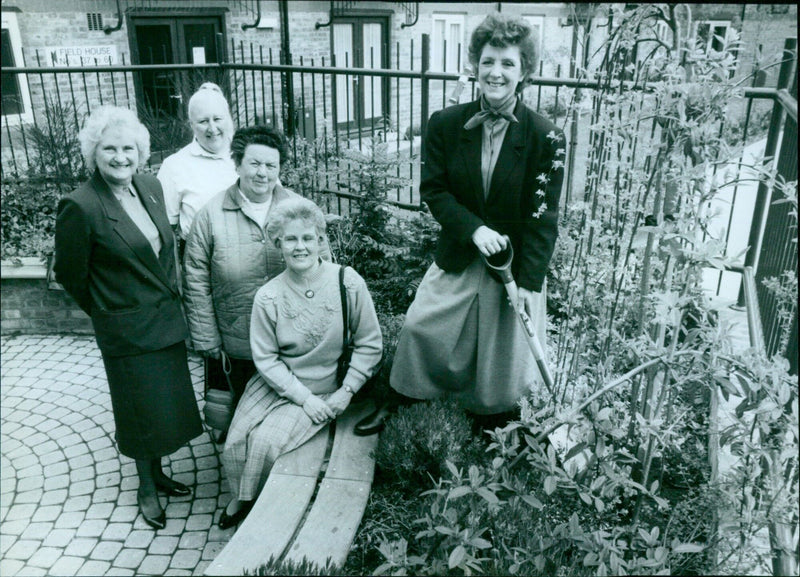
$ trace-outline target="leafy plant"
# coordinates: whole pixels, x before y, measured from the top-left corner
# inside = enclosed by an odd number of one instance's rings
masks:
[[[2,210],[0,216],[2,239],[0,250],[0,258],[9,259],[34,256],[44,258],[53,253],[56,212],[58,201],[64,193],[64,184],[41,179],[37,180],[30,179],[26,181],[4,183],[2,187]]]
[[[41,112],[43,116],[34,126],[25,128],[33,152],[29,169],[31,176],[52,178],[61,185],[69,189],[86,178],[86,171],[81,153],[80,144],[77,137],[84,114],[76,110],[74,103],[45,99],[45,106]]]
[[[451,401],[440,400],[427,403],[416,403],[408,407],[401,407],[395,416],[387,421],[385,430],[381,434],[375,453],[376,465],[385,480],[396,485],[399,490],[407,492],[416,490],[443,474],[446,462],[468,463],[480,455],[479,441],[473,439],[470,422],[464,411]]]
[[[187,119],[181,114],[172,114],[168,111],[156,109],[147,103],[140,103],[138,107],[138,115],[140,120],[148,130],[151,140],[151,150],[153,154],[160,154],[162,159],[189,143],[192,138],[192,131]]]

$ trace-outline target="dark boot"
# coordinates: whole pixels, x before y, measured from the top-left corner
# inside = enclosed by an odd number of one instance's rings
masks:
[[[503,428],[510,422],[519,420],[520,416],[519,409],[500,413],[485,415],[470,413],[469,414],[473,422],[473,433],[479,435],[487,430],[492,431],[496,428]]]
[[[419,400],[414,399],[401,394],[390,387],[387,395],[377,403],[377,408],[371,413],[358,422],[353,429],[356,436],[367,436],[376,434],[383,430],[386,420],[391,414],[395,413],[400,406],[407,406]]]

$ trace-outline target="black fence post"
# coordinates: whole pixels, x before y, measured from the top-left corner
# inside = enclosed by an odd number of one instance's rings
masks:
[[[763,221],[770,193],[766,183],[763,179],[759,182],[756,198],[744,266],[751,266],[757,271],[757,260],[760,249],[759,242],[762,235]],[[784,45],[783,58],[777,83],[777,90],[787,89],[793,77],[796,66],[796,58],[797,38],[787,38]],[[765,148],[764,156],[768,158],[775,155],[779,135],[784,116],[783,105],[776,97],[773,101],[773,108]],[[740,287],[737,306],[744,306],[744,294],[743,287]]]
[[[286,136],[290,138],[294,136],[295,128],[295,109],[293,83],[293,72],[289,71],[281,73],[283,93],[283,103],[285,108],[286,116],[284,120],[284,128]],[[289,3],[285,0],[281,0],[279,4],[281,19],[281,46],[282,64],[292,66],[292,61],[289,32]]]
[[[421,135],[424,137],[426,130],[429,113],[429,80],[427,76],[430,66],[430,36],[427,34],[422,34],[421,73]]]

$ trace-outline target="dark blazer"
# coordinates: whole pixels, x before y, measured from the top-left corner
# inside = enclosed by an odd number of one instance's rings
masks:
[[[188,334],[182,311],[177,282],[173,234],[167,219],[161,185],[156,178],[146,175],[135,175],[132,179],[146,209],[159,232],[162,244],[160,255],[156,256],[146,238],[124,210],[100,175],[96,174],[59,203],[56,226],[54,270],[58,281],[92,319],[98,345],[103,354],[110,356],[127,356],[161,349],[184,340]]]
[[[463,128],[467,120],[481,109],[478,100],[467,104],[449,107],[434,113],[429,120],[423,144],[420,195],[442,227],[435,255],[436,264],[447,272],[461,272],[480,254],[470,237],[482,224],[510,237],[515,253],[512,272],[518,285],[529,290],[541,291],[548,264],[552,255],[557,234],[558,205],[563,179],[563,162],[554,168],[553,160],[564,160],[565,141],[561,130],[551,122],[526,107],[520,100],[513,113],[519,122],[509,124],[493,174],[488,197],[484,198],[481,171],[481,148],[482,130],[480,126],[468,131]],[[544,185],[540,180],[540,175],[545,175],[549,181]],[[543,201],[547,206],[537,217],[531,216],[541,211]]]

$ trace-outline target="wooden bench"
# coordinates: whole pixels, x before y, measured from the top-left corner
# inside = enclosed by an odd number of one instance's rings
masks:
[[[348,408],[332,425],[323,429],[304,445],[280,457],[273,467],[265,485],[251,511],[226,546],[205,571],[205,575],[241,575],[246,571],[254,574],[256,569],[271,560],[300,562],[305,559],[322,567],[328,562],[340,567],[345,561],[366,506],[374,474],[374,461],[371,455],[379,436],[358,437],[353,434],[353,426],[372,409],[371,403],[362,403]],[[326,460],[331,436],[333,440],[326,466]]]

